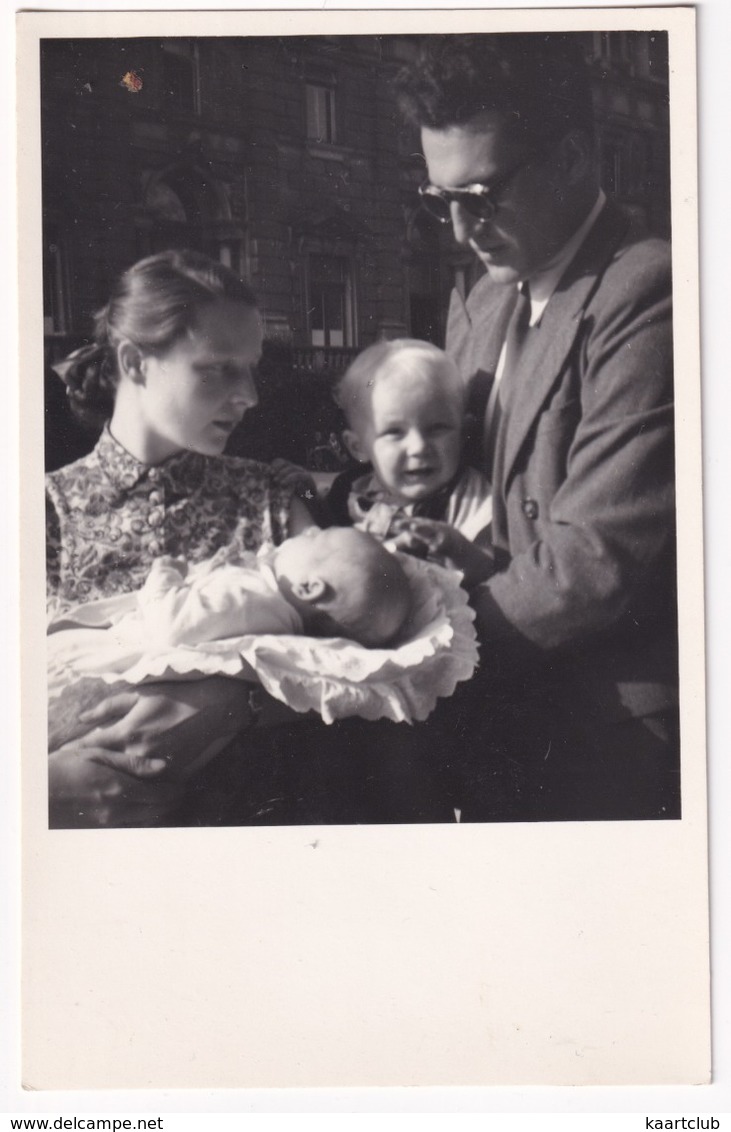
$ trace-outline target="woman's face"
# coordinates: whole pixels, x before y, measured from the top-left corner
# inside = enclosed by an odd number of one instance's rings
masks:
[[[239,302],[223,299],[202,306],[197,312],[195,327],[163,354],[143,356],[140,368],[142,377],[139,402],[146,442],[147,462],[158,463],[181,450],[188,449],[207,455],[221,455],[232,432],[247,410],[256,405],[258,400],[253,374],[262,352],[262,327],[258,311]]]

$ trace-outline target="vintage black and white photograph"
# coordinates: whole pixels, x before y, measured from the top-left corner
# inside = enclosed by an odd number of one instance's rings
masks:
[[[668,54],[667,31],[43,38],[41,97],[49,698],[49,812],[51,828],[678,819],[681,815],[676,561]]]

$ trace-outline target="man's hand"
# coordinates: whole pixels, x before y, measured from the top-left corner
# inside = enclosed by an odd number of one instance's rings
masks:
[[[76,749],[94,749],[96,762],[144,779],[164,773],[165,779],[184,779],[211,759],[243,728],[253,720],[249,700],[250,684],[225,676],[187,681],[151,683],[111,696],[80,717],[82,722],[96,726],[74,744]]]
[[[393,521],[391,541],[397,550],[422,558],[427,558],[462,572],[464,588],[470,589],[491,576],[496,571],[492,554],[472,543],[455,528],[448,524],[434,520],[415,518],[400,518]]]
[[[80,749],[68,746],[51,753],[49,757],[49,823],[51,828],[87,828],[132,826],[141,827],[158,825],[183,800],[183,785],[157,779],[146,781],[109,765],[101,765],[101,760],[111,765],[115,753],[92,748]]]

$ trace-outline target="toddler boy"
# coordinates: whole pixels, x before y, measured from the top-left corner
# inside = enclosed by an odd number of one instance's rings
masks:
[[[491,488],[483,474],[462,462],[465,416],[465,389],[454,362],[437,346],[415,339],[399,339],[375,344],[362,352],[347,370],[336,390],[336,399],[348,422],[342,440],[353,458],[371,468],[354,476],[344,473],[334,481],[328,500],[333,522],[351,523],[381,539],[394,539],[399,549],[448,561],[463,571],[468,588],[494,572],[490,552]]]

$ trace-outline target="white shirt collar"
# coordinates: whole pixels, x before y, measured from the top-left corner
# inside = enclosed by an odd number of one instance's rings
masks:
[[[578,229],[546,267],[533,275],[528,281],[530,285],[531,308],[530,327],[538,324],[548,303],[562,276],[582,244],[606,202],[606,194],[600,189],[594,206]]]

